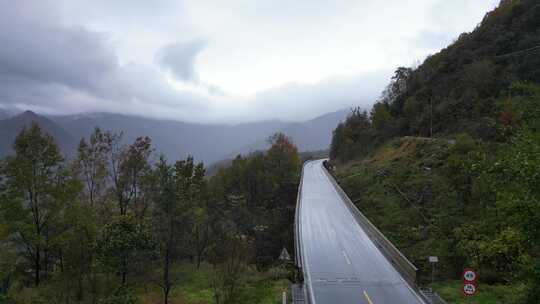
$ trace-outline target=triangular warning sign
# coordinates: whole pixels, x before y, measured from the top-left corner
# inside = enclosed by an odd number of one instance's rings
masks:
[[[291,258],[287,250],[285,249],[287,248],[283,248],[279,257],[280,260],[286,261],[290,261],[291,259]]]

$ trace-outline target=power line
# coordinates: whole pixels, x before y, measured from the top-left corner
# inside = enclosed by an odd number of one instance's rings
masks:
[[[498,58],[507,57],[519,54],[530,52],[536,50],[540,50],[540,45],[534,47],[526,49],[513,52],[506,54],[494,56],[493,58]]]

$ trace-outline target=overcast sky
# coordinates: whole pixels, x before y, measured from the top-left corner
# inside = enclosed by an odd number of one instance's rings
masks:
[[[80,0],[0,0],[0,107],[26,109],[49,114],[72,114],[84,112],[113,112],[187,121],[218,122],[234,122],[267,119],[304,120],[329,112],[357,105],[369,107],[379,95],[397,66],[412,66],[449,44],[463,32],[473,30],[487,12],[495,7],[499,0],[253,0]]]

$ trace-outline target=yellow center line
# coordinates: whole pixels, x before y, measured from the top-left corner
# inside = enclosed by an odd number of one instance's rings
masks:
[[[367,292],[367,291],[364,290],[363,293],[365,297],[369,304],[373,304],[373,303],[370,298]]]

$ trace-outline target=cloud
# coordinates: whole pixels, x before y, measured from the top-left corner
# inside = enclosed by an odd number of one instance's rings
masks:
[[[343,108],[357,105],[368,107],[379,95],[395,67],[409,65],[444,46],[464,31],[470,31],[499,0],[417,0],[409,2],[389,0],[383,4],[374,0],[299,1],[273,0],[247,1],[165,0],[150,4],[144,1],[16,0],[0,0],[0,107],[30,109],[53,114],[68,114],[86,112],[114,112],[196,122],[241,121],[268,119],[301,120]]]
[[[1,7],[0,12],[0,40],[2,44],[0,51],[0,74],[26,81],[49,83],[61,83],[71,87],[91,91],[96,87],[94,81],[115,68],[117,60],[113,51],[107,46],[105,35],[95,32],[90,32],[80,27],[63,27],[55,23],[47,9],[38,3],[34,6],[29,6],[27,1],[12,2],[9,7]]]
[[[453,1],[437,1],[433,2],[427,14],[426,19],[430,26],[418,32],[411,42],[411,45],[434,52],[445,47],[457,39],[460,33],[472,31],[475,26],[481,22],[486,13],[497,6],[500,0],[469,1],[470,0],[455,0]]]
[[[264,119],[267,114],[275,109],[280,109],[280,119],[295,121],[310,119],[320,115],[340,109],[359,106],[368,109],[378,97],[392,75],[392,70],[384,71],[385,70],[363,73],[352,76],[333,77],[325,79],[313,84],[303,84],[291,83],[259,93],[252,99],[248,101],[249,117],[255,118]]]
[[[7,2],[3,0],[0,4],[0,40],[2,44],[0,51],[0,104],[9,108],[31,109],[52,114],[78,113],[88,111],[109,111],[150,116],[162,118],[193,120],[198,113],[204,113],[209,105],[207,98],[186,90],[179,90],[171,86],[162,72],[156,66],[134,63],[120,64],[113,46],[106,34],[89,30],[83,27],[61,24],[56,17],[48,8],[51,3],[28,1]]]
[[[178,80],[196,82],[198,78],[195,69],[195,61],[198,54],[203,50],[207,43],[199,39],[194,41],[186,42],[179,42],[165,46],[158,53],[156,57],[157,62],[168,71],[172,73]]]
[[[419,33],[418,36],[413,39],[413,43],[417,46],[423,48],[436,50],[441,48],[448,44],[451,40],[457,38],[445,32],[442,32],[426,30]]]
[[[210,121],[230,123],[256,121],[277,119],[285,121],[305,121],[330,112],[359,106],[365,109],[369,109],[375,100],[379,98],[381,92],[390,79],[393,71],[380,70],[380,71],[362,73],[348,76],[332,77],[310,84],[290,83],[263,91],[252,97],[239,99],[234,97],[226,96],[217,102],[211,104],[207,117]]]

